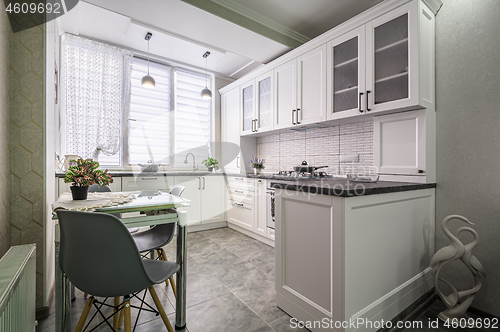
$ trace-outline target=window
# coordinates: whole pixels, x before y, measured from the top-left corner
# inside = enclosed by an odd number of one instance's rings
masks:
[[[148,61],[140,58],[132,57],[130,53],[121,49],[79,37],[69,36],[69,41],[77,37],[80,43],[66,43],[63,50],[65,54],[65,75],[62,83],[65,88],[62,116],[62,123],[68,122],[61,138],[62,154],[77,154],[85,158],[97,158],[103,168],[123,169],[150,161],[174,168],[183,168],[192,167],[191,158],[188,164],[183,163],[187,153],[191,152],[195,157],[197,166],[210,154],[209,147],[213,133],[212,128],[212,100],[201,99],[200,92],[206,85],[211,89],[213,76],[186,69],[153,62],[149,62],[149,73],[157,81],[154,90],[142,87],[141,80],[148,70]],[[102,62],[100,67],[91,62],[89,56],[74,56],[85,51],[85,42],[93,45],[92,54]],[[89,118],[89,109],[93,111],[96,107],[100,113],[92,124],[101,131],[88,128],[87,121],[82,123],[81,119]],[[97,68],[103,72],[98,81],[93,75]],[[113,101],[120,101],[109,106],[107,95],[111,95]],[[91,142],[83,151],[79,142]],[[104,120],[109,125],[103,126],[99,124]],[[108,53],[113,56],[112,60],[107,59]]]
[[[170,125],[171,85],[171,75],[172,67],[150,62],[150,75],[155,79],[156,85],[154,89],[142,87],[141,78],[147,74],[147,61],[142,59],[134,58],[131,79],[131,97],[130,106],[127,119],[128,125],[128,131],[126,136],[128,157],[128,164],[131,165],[146,163],[150,160],[155,163],[160,163],[163,165],[170,165],[171,145],[170,135],[171,135]]]
[[[188,164],[184,164],[185,156],[190,152],[194,154],[197,165],[201,165],[201,162],[207,158],[209,154],[209,144],[211,140],[211,99],[203,99],[199,96],[201,91],[206,85],[207,77],[205,74],[201,74],[183,69],[177,68],[176,72],[175,133],[175,166],[179,168],[184,167],[192,167],[192,163],[190,159]],[[211,88],[210,83],[207,87]]]

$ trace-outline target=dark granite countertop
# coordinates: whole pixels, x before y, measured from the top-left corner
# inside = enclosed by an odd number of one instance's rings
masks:
[[[122,171],[108,171],[112,176],[121,177],[135,177],[139,176],[150,177],[176,176],[228,176],[251,177],[262,177],[252,174],[244,174],[228,172],[219,172],[197,171],[176,171],[154,172],[144,172]],[[56,173],[55,177],[59,178],[63,178],[65,175],[65,173]],[[266,176],[262,176],[263,178],[267,178]]]
[[[305,192],[313,194],[319,194],[343,197],[352,197],[379,194],[399,192],[433,188],[437,187],[435,183],[429,183],[425,184],[402,182],[380,181],[376,183],[371,183],[353,182],[346,179],[329,179],[327,180],[306,180],[284,181],[275,180],[271,182],[270,186],[274,188],[294,191]]]

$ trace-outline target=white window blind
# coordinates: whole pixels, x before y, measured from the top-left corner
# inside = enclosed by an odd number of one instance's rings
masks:
[[[192,162],[191,155],[188,159],[188,164],[183,163],[187,153],[191,152],[195,156],[197,166],[201,167],[201,162],[207,158],[209,154],[209,145],[211,134],[211,106],[212,104],[210,99],[202,99],[200,95],[201,90],[208,84],[208,88],[212,90],[211,85],[211,79],[206,75],[180,68],[176,68],[175,128],[175,168],[192,167]]]
[[[160,163],[164,165],[170,165],[171,144],[170,137],[171,74],[172,68],[169,66],[150,62],[149,67],[150,74],[155,80],[156,84],[155,88],[146,88],[142,86],[141,81],[142,77],[147,74],[148,61],[134,57],[131,78],[131,98],[129,112],[127,117],[128,127],[127,140],[128,162],[131,165],[146,163],[150,160],[155,163]]]

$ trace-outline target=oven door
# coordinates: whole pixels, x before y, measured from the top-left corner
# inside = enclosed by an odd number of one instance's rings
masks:
[[[275,229],[275,192],[274,188],[267,188],[266,191],[267,212],[267,227],[274,229]]]

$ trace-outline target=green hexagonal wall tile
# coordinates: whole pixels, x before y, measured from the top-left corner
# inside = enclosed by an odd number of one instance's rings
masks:
[[[11,92],[10,90],[11,99],[16,96],[19,95],[20,91],[20,77],[17,73],[12,70],[11,71]]]
[[[22,197],[33,203],[41,197],[43,196],[43,181],[42,177],[38,175],[33,172],[30,172],[26,176],[21,177],[21,197]]]
[[[30,243],[36,243],[37,259],[37,273],[43,273],[43,227],[36,223],[32,221],[32,222],[28,223],[25,227],[21,229],[21,243],[25,244]],[[41,261],[42,263],[39,269],[38,262]],[[38,253],[41,251],[41,254]]]
[[[32,104],[32,120],[41,127],[44,127],[44,107],[43,98],[36,101]]]
[[[14,123],[20,127],[26,123],[30,122],[31,118],[31,109],[32,105],[24,96],[18,95],[11,101],[11,119]]]
[[[11,67],[17,74],[21,75],[26,73],[31,70],[31,53],[23,44],[18,44],[11,47]]]
[[[31,170],[31,153],[21,146],[19,146],[11,151],[11,172],[15,175],[21,178]]]
[[[32,153],[31,167],[33,171],[41,176],[43,176],[43,152],[44,154],[43,148],[41,148]]]
[[[21,94],[27,98],[31,103],[43,97],[43,82],[41,78],[32,71],[30,71],[20,76],[20,90]]]
[[[12,122],[10,122],[11,127],[10,132],[11,145],[11,149],[13,149],[19,145],[19,141],[20,129],[17,125]]]
[[[35,51],[32,55],[32,70],[36,72],[39,76],[43,77],[44,71],[44,58],[43,49],[42,49]]]
[[[11,205],[11,224],[20,229],[24,228],[27,225],[32,221],[32,203],[21,197],[14,201]]]
[[[19,141],[21,146],[25,147],[28,151],[33,152],[39,149],[43,144],[43,130],[38,125],[31,121],[20,128],[20,137]]]
[[[13,201],[20,197],[20,179],[12,174],[11,175],[11,201]]]
[[[11,227],[10,234],[11,232],[11,246],[19,245],[21,244],[20,235],[20,230],[14,227]]]
[[[38,223],[38,224],[43,225],[43,197],[34,202],[33,207],[33,220]]]

